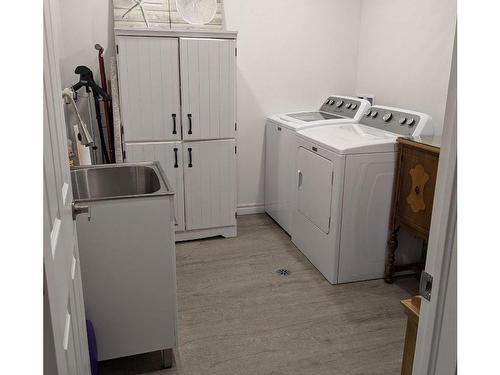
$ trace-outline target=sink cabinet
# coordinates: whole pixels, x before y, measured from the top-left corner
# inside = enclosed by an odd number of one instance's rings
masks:
[[[236,32],[201,32],[179,31],[115,30],[117,53],[124,146],[124,158],[125,162],[159,161],[175,190],[176,240],[186,240],[221,235],[227,237],[236,236],[236,68]],[[189,167],[189,156],[194,159]]]
[[[86,318],[92,321],[95,329],[99,360],[104,360],[160,350],[170,349],[176,347],[176,293],[173,195],[167,196],[115,199],[85,202],[89,207],[89,212],[76,217]]]

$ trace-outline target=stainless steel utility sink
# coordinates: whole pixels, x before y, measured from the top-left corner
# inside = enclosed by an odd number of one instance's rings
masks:
[[[71,176],[73,191],[73,198],[75,202],[80,202],[102,200],[146,197],[151,196],[170,195],[174,194],[167,180],[161,167],[158,162],[149,162],[147,163],[131,163],[74,167],[71,171]]]

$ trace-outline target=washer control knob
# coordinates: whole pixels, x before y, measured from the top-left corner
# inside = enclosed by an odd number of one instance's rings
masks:
[[[346,105],[346,108],[349,108],[347,109],[351,108],[351,103],[346,103],[345,107]]]
[[[371,112],[371,116],[372,118],[376,118],[378,114],[379,113],[375,110]]]
[[[352,103],[351,108],[353,110],[355,110],[357,108],[357,104]]]
[[[383,120],[386,122],[390,121],[392,117],[392,113],[389,112],[387,113],[383,116]]]
[[[341,100],[337,102],[336,106],[339,108],[344,104],[343,100]]]
[[[407,125],[411,127],[411,126],[415,125],[415,121],[414,118],[409,118],[407,121]]]
[[[332,98],[329,103],[331,105],[333,105],[335,102]]]
[[[399,120],[399,124],[402,125],[404,125],[406,122],[407,121],[406,117],[401,117]]]

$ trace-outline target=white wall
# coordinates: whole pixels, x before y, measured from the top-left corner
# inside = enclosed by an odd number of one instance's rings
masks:
[[[96,82],[100,83],[99,70],[97,55],[94,45],[98,43],[102,45],[105,50],[105,56],[107,59],[110,55],[114,55],[114,44],[112,18],[112,9],[111,2],[106,0],[60,0],[60,11],[62,15],[61,22],[62,31],[61,36],[61,67],[62,81],[63,85],[68,85],[76,82],[79,77],[73,73],[77,65],[86,65],[93,70]],[[108,46],[111,50],[107,52]]]
[[[441,134],[443,125],[451,62],[456,14],[456,0],[363,0],[362,4],[357,89],[359,93],[370,93],[376,95],[376,103],[393,106],[412,109],[430,114],[433,118],[437,134]]]
[[[224,0],[226,29],[239,31],[238,44],[238,75],[239,171],[238,205],[242,207],[256,207],[261,209],[264,201],[264,127],[266,115],[274,113],[317,108],[326,95],[335,94],[374,93],[378,103],[415,109],[431,114],[439,130],[442,126],[451,58],[455,17],[455,0],[272,0],[256,0],[250,1]],[[66,86],[76,82],[75,67],[80,64],[88,65],[94,72],[99,83],[97,55],[93,45],[98,42],[107,50],[106,57],[114,53],[111,0],[60,0],[62,19],[62,83]],[[78,103],[84,109],[86,103]]]
[[[114,49],[114,40],[111,1],[103,0],[60,0],[61,28],[60,36],[61,68],[62,88],[75,84],[80,77],[73,72],[78,65],[86,65],[93,71],[95,81],[101,86],[98,61],[98,54],[94,47],[98,42],[105,50],[104,56],[106,61],[115,54]],[[89,119],[87,100],[80,98],[77,102],[78,107],[84,121],[89,125],[96,122]],[[67,124],[75,125],[75,116],[65,105],[65,112]],[[103,124],[105,127],[104,114],[102,111]],[[68,135],[73,136],[72,128]],[[84,88],[78,92],[83,94]]]
[[[227,30],[238,30],[238,97],[239,177],[238,206],[264,205],[264,126],[266,116],[274,113],[308,109],[317,109],[324,98],[333,93],[353,95],[355,88],[358,44],[360,0],[316,0],[312,1],[296,0],[256,0],[252,1],[224,0],[225,15]]]

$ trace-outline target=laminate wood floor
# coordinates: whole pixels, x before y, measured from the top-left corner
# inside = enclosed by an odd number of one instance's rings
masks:
[[[239,375],[282,374],[395,375],[400,373],[406,319],[398,301],[410,295],[396,284],[389,285],[380,280],[331,286],[291,242],[289,237],[265,214],[243,216],[238,219],[238,237],[231,239],[216,238],[177,244],[177,266],[179,345],[175,352],[176,362],[172,369],[160,370],[160,352],[100,362],[99,375],[134,374],[174,375]],[[292,273],[287,277],[280,276],[274,272],[279,268],[287,268]]]

